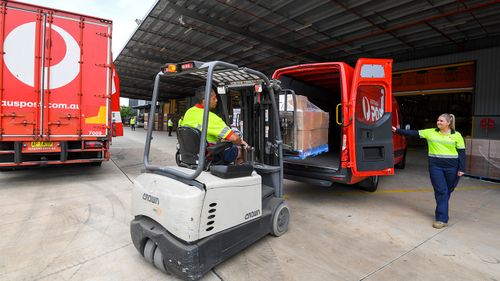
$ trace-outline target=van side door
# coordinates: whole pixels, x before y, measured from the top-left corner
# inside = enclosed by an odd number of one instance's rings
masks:
[[[351,124],[348,138],[352,172],[353,176],[365,176],[388,175],[394,174],[394,162],[392,132],[391,128],[392,124],[392,90],[391,86],[392,78],[392,60],[388,59],[359,59],[355,68],[350,97],[351,101],[351,109],[350,116]]]

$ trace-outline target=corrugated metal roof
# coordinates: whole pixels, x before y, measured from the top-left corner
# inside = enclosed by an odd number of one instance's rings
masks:
[[[393,1],[315,0],[311,1],[283,0],[268,1],[258,0],[247,1],[239,0],[181,0],[177,1],[158,0],[114,61],[121,80],[122,97],[150,99],[154,77],[164,63],[194,60],[203,61],[220,60],[256,69],[269,75],[277,68],[297,64],[313,62],[340,61],[354,62],[358,57],[390,57],[401,61],[500,45],[500,1],[409,0]],[[185,81],[170,80],[161,84],[160,93],[162,99],[182,97],[193,92],[195,86]]]

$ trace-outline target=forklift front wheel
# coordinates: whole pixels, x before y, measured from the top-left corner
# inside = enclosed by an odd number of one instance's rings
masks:
[[[290,214],[289,209],[286,203],[282,202],[276,209],[273,215],[272,226],[272,230],[271,234],[277,237],[281,236],[282,235],[287,232],[289,223]]]

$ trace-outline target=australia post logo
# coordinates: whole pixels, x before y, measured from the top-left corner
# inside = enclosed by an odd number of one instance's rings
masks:
[[[15,78],[28,86],[35,87],[35,59],[37,51],[36,49],[37,27],[35,22],[29,22],[20,25],[11,30],[7,35],[4,41],[4,59],[5,65]],[[47,88],[49,73],[50,71],[50,88],[54,89],[62,87],[68,84],[78,76],[79,72],[80,48],[76,40],[65,30],[57,25],[51,24],[51,56],[50,67],[44,66],[44,88]],[[48,28],[45,36],[48,37]],[[47,57],[47,52],[44,56]]]
[[[360,90],[357,100],[356,115],[358,120],[368,124],[374,123],[382,117],[384,113],[384,94],[383,90],[375,89],[370,89]]]

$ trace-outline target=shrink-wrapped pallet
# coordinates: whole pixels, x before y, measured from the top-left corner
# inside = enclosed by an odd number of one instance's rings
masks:
[[[287,120],[287,127],[284,131],[284,142],[287,149],[286,154],[293,157],[304,158],[326,152],[328,151],[328,139],[329,117],[329,113],[325,112],[315,105],[308,101],[307,97],[299,95],[295,95],[295,101],[294,103],[292,95],[282,96],[280,98],[280,116],[283,120]]]

